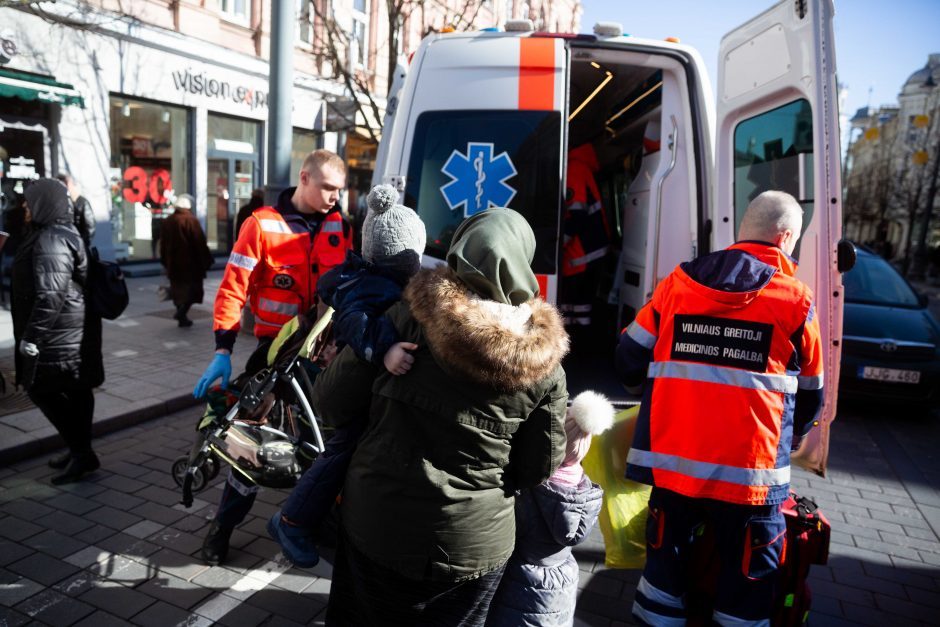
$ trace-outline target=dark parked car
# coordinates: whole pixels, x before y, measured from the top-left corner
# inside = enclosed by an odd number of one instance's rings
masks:
[[[859,247],[856,267],[844,274],[845,296],[840,384],[840,398],[873,399],[919,405],[928,408],[940,408],[940,325],[927,308],[927,297],[919,294],[889,263],[869,250]]]

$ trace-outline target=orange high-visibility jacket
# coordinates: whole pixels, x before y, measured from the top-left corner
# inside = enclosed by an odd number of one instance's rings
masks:
[[[610,236],[601,200],[601,196],[593,175],[600,167],[592,144],[584,144],[569,151],[566,180],[567,194],[567,205],[564,215],[562,257],[562,276],[570,276],[584,272],[588,264],[605,256],[608,251]]]
[[[283,213],[273,206],[256,209],[243,224],[227,264],[214,304],[214,329],[218,338],[220,331],[238,331],[241,311],[247,299],[255,318],[254,334],[259,338],[275,336],[283,324],[315,304],[318,277],[343,262],[347,251],[352,248],[352,232],[337,208],[325,215],[316,232],[312,234],[304,218],[296,213]]]
[[[790,456],[794,427],[798,439],[812,425],[822,405],[823,370],[821,337],[810,288],[794,277],[797,263],[780,249],[762,242],[741,242],[729,248],[683,264],[658,285],[651,300],[623,332],[617,351],[617,370],[626,385],[635,385],[647,379],[626,475],[630,478],[688,496],[742,504],[777,504],[787,497],[790,478]]]

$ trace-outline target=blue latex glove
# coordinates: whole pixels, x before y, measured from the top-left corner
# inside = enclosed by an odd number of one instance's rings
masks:
[[[206,394],[210,385],[217,379],[221,377],[222,381],[221,386],[223,390],[227,389],[232,370],[231,363],[231,358],[229,354],[221,353],[216,353],[212,361],[203,374],[195,386],[193,394],[194,398],[203,398]]]

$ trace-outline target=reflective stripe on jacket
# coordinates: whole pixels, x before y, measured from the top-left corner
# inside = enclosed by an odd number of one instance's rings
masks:
[[[255,318],[254,334],[259,338],[275,336],[283,324],[295,316],[308,310],[316,301],[316,285],[318,277],[343,262],[346,253],[352,246],[352,234],[337,209],[325,215],[313,237],[305,224],[300,225],[300,219],[289,222],[276,207],[267,206],[256,209],[244,223],[229,258],[214,304],[214,330],[239,330],[242,309],[247,299]]]
[[[796,263],[776,247],[760,242],[740,242],[732,247],[681,265],[656,288],[652,300],[638,312],[635,321],[623,331],[617,353],[618,372],[626,385],[636,385],[647,379],[633,445],[628,454],[627,477],[688,496],[744,504],[775,504],[787,497],[790,474],[790,454],[795,422],[799,436],[811,425],[821,407],[823,379],[821,338],[810,289],[794,277]]]

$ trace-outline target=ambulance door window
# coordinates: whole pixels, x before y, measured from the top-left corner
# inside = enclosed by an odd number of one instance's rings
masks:
[[[555,274],[557,265],[558,225],[561,202],[561,114],[557,111],[435,111],[422,113],[417,120],[409,162],[404,204],[415,209],[426,225],[428,236],[426,254],[444,259],[457,226],[466,218],[492,207],[508,207],[522,213],[534,230],[537,244],[533,268],[537,274]]]
[[[752,199],[766,190],[784,191],[794,196],[800,203],[804,210],[802,231],[805,232],[813,217],[814,184],[812,110],[809,102],[804,99],[799,99],[740,122],[734,130],[734,188],[735,234],[737,233],[746,208]],[[793,256],[798,260],[800,249],[798,244]]]

